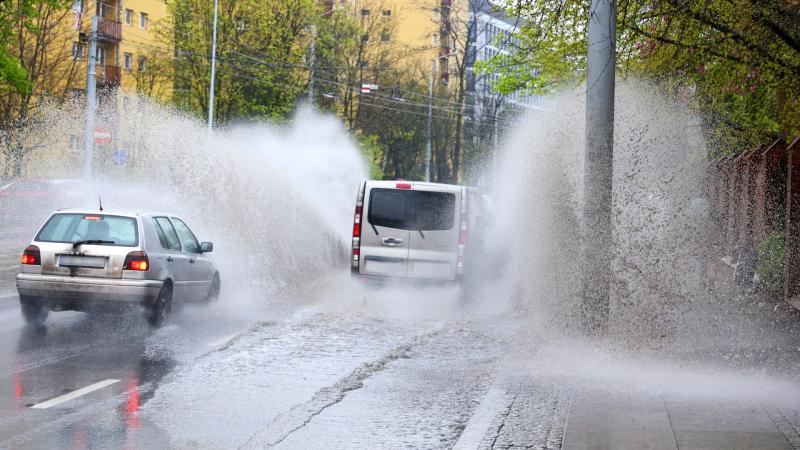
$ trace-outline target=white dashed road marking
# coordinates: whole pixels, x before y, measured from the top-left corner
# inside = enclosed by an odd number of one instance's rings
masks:
[[[63,395],[32,406],[31,408],[38,409],[46,409],[60,404],[76,398],[119,382],[121,380],[115,379],[107,379],[68,393]]]
[[[488,428],[499,411],[506,403],[507,390],[496,386],[490,388],[476,410],[468,422],[466,427],[453,448],[459,450],[475,449],[479,448],[481,442]]]

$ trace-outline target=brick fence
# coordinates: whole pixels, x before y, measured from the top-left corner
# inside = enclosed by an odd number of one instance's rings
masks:
[[[711,163],[708,168],[707,185],[708,196],[712,205],[719,238],[719,253],[715,259],[716,264],[724,264],[739,270],[744,266],[754,266],[754,260],[758,247],[770,233],[785,232],[786,248],[784,294],[787,301],[800,309],[800,137],[789,144],[780,140]]]

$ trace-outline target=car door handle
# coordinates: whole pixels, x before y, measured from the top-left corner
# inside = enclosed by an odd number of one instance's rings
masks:
[[[382,239],[382,244],[385,246],[393,247],[402,246],[404,240],[392,237],[387,237]]]
[[[167,262],[173,262],[174,260],[172,256],[168,256],[166,259]]]

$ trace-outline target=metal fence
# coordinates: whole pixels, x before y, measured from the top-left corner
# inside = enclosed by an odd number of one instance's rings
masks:
[[[750,280],[755,275],[759,260],[759,249],[769,236],[782,236],[785,244],[785,256],[783,262],[783,295],[787,302],[800,309],[800,137],[788,144],[782,140],[777,140],[770,145],[764,145],[710,163],[707,172],[707,194],[712,205],[718,240],[717,244],[718,254],[714,256],[715,268],[730,268],[737,274],[736,278]]]

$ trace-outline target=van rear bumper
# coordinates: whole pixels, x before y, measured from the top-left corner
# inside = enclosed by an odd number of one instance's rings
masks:
[[[20,297],[34,297],[51,304],[66,303],[73,302],[77,300],[92,300],[125,303],[140,303],[153,301],[158,295],[164,282],[153,280],[109,279],[21,273],[17,275],[16,284]]]
[[[365,284],[369,285],[380,286],[388,284],[399,284],[405,286],[436,287],[441,286],[455,286],[461,284],[461,276],[454,279],[431,279],[415,278],[391,276],[373,275],[367,275],[352,271],[351,278],[355,279]]]

